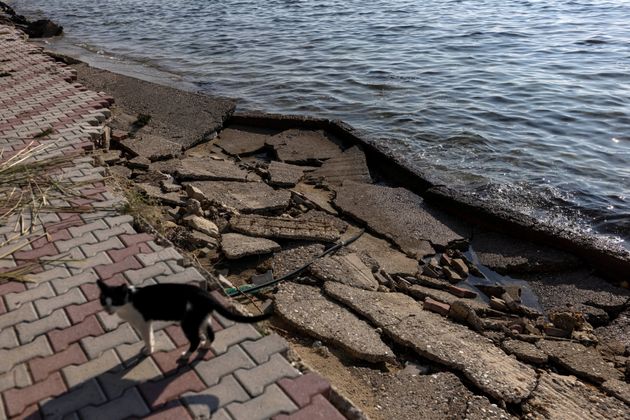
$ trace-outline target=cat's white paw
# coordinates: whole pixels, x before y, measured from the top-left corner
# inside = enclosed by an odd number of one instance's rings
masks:
[[[148,348],[144,347],[142,351],[142,354],[146,356],[149,356],[153,354],[153,349]]]

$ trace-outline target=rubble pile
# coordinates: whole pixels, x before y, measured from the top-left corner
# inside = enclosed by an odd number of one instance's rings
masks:
[[[472,388],[468,403],[451,409],[469,413],[471,418],[484,418],[484,411],[498,418],[521,415],[539,418],[563,414],[568,400],[573,403],[569,412],[574,418],[628,418],[630,336],[629,293],[589,273],[571,256],[533,244],[508,245],[504,236],[462,223],[409,190],[390,184],[369,163],[360,147],[344,143],[325,131],[300,129],[262,130],[239,126],[224,129],[211,141],[186,149],[174,147],[170,141],[115,131],[112,135],[112,150],[102,153],[101,160],[115,166],[111,171],[131,177],[144,194],[164,206],[173,235],[204,264],[222,273],[229,285],[257,285],[295,273],[292,277],[263,292],[274,299],[277,316],[292,329],[363,362],[396,366],[410,360],[427,365],[454,386],[440,385],[436,388]],[[398,385],[409,380],[391,377],[387,380]],[[335,252],[325,253],[332,245],[343,243]],[[597,400],[599,404],[584,404],[588,397]],[[574,283],[572,273],[581,273]]]

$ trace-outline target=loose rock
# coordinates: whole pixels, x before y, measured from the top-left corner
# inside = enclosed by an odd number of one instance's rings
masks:
[[[403,188],[393,188],[374,185],[354,183],[349,182],[338,188],[335,203],[343,211],[366,224],[373,230],[393,241],[409,256],[418,259],[435,253],[431,244],[444,249],[450,243],[464,240],[465,239],[435,217],[436,212],[428,208],[420,197]]]
[[[250,237],[234,233],[229,233],[222,235],[221,246],[224,253],[228,259],[237,259],[253,255],[261,255],[278,251],[282,248],[275,242],[267,239]]]
[[[406,292],[417,299],[423,300],[428,297],[433,299],[450,305],[461,298],[443,290],[433,289],[419,285],[412,285],[407,288]],[[481,300],[464,298],[464,300],[478,313],[482,313],[487,312],[489,308],[487,304]]]
[[[159,187],[144,183],[140,183],[135,185],[142,190],[148,197],[156,200],[161,203],[176,206],[180,206],[185,204],[185,196],[177,192],[169,193],[163,193],[160,187]]]
[[[339,283],[327,282],[324,287],[328,295],[345,304],[368,319],[396,342],[411,348],[421,356],[460,371],[477,386],[489,395],[507,402],[520,402],[529,396],[536,383],[535,373],[532,369],[508,356],[488,339],[459,324],[455,324],[435,314],[423,310],[412,298],[400,293],[386,293],[372,292],[350,287]]]
[[[217,226],[211,221],[199,216],[194,215],[190,215],[183,218],[187,225],[193,229],[201,232],[213,237],[218,238],[219,236],[219,231]]]
[[[353,357],[371,362],[394,361],[394,353],[381,339],[378,333],[367,323],[343,307],[332,301],[322,294],[319,288],[291,283],[285,283],[280,286],[275,296],[275,308],[279,316],[298,330],[311,336],[344,350]]]

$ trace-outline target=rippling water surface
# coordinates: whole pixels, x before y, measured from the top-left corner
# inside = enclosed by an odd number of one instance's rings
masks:
[[[118,58],[131,59],[181,75],[207,92],[241,98],[239,108],[288,113],[307,113],[346,121],[376,137],[407,160],[484,199],[496,200],[553,223],[602,235],[627,247],[630,240],[630,20],[630,1],[583,1],[445,0],[441,1],[223,0],[19,0],[12,3],[25,14],[45,14],[65,26],[66,40]]]

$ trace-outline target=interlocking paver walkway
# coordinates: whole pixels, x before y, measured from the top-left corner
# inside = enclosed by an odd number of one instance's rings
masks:
[[[132,218],[118,211],[122,201],[105,186],[106,170],[96,165],[88,154],[102,134],[103,123],[107,120],[112,99],[101,93],[91,92],[76,82],[74,70],[53,60],[25,40],[21,32],[7,26],[0,26],[0,163],[26,150],[42,147],[28,156],[28,160],[43,161],[62,156],[70,163],[50,175],[81,193],[73,196],[50,198],[47,212],[13,214],[0,220],[0,273],[36,264],[30,275],[31,283],[8,281],[0,284],[0,418],[91,419],[143,418],[160,419],[212,418],[253,420],[278,416],[301,418],[342,418],[327,398],[331,387],[326,380],[314,374],[303,375],[283,357],[288,345],[279,335],[261,336],[252,326],[232,323],[218,316],[216,340],[210,350],[186,366],[177,366],[176,359],[187,344],[178,326],[160,323],[155,334],[157,351],[149,358],[138,357],[143,344],[131,326],[103,312],[98,302],[97,279],[112,283],[152,284],[158,282],[198,282],[204,279],[196,269],[181,267],[182,257],[175,249],[158,246],[151,235],[134,231]]]

